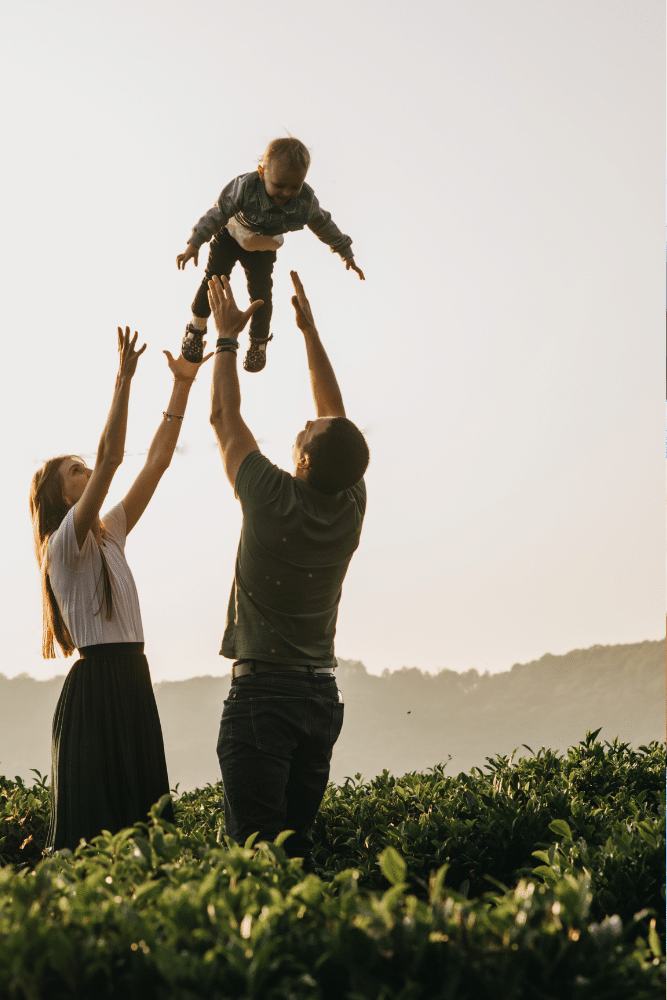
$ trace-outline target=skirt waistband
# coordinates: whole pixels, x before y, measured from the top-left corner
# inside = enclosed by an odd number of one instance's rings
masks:
[[[90,658],[102,656],[134,654],[143,654],[144,650],[144,642],[115,642],[113,643],[107,643],[97,644],[81,647],[78,650],[80,658]]]

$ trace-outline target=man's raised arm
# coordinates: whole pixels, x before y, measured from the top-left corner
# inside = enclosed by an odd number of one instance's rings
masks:
[[[263,300],[255,300],[244,313],[237,308],[227,277],[214,277],[209,281],[208,296],[218,335],[213,371],[210,421],[216,434],[227,478],[233,488],[241,464],[248,454],[259,449],[256,440],[242,418],[240,410],[241,400],[236,358],[237,338],[254,312],[263,305]]]
[[[335,374],[315,326],[311,308],[298,275],[296,271],[290,271],[296,294],[290,299],[295,309],[297,325],[304,335],[313,396],[317,417],[345,417],[345,411],[341,393]]]

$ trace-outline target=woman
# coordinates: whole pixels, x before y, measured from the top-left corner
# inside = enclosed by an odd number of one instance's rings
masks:
[[[52,743],[52,799],[48,849],[77,848],[81,837],[88,841],[104,829],[114,832],[144,820],[150,808],[169,788],[162,735],[147,662],[143,652],[143,634],[136,587],[124,554],[125,539],[143,513],[173,456],[190,389],[199,366],[165,352],[174,381],[168,408],[150,446],[146,462],[124,499],[100,518],[101,509],[114,476],[123,459],[130,385],[145,346],[136,351],[137,334],[118,330],[119,365],[112,403],[92,470],[77,456],[60,456],[47,461],[32,479],[30,505],[43,594],[43,656],[53,658],[57,641],[66,657],[77,648],[80,656],[67,675],[54,715]],[[162,813],[165,818],[174,820],[171,802]]]

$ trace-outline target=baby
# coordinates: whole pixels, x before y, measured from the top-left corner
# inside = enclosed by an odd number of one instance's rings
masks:
[[[305,145],[293,137],[274,139],[268,146],[256,171],[238,176],[223,189],[216,205],[205,214],[194,227],[185,252],[177,257],[177,267],[182,270],[191,257],[197,266],[200,246],[211,238],[208,261],[204,278],[192,304],[192,320],[187,324],[181,355],[188,361],[201,362],[203,354],[202,344],[210,309],[208,302],[208,281],[213,275],[229,277],[235,262],[240,261],[245,272],[250,300],[262,299],[264,303],[252,316],[249,332],[250,344],[243,366],[248,372],[259,372],[265,367],[267,343],[273,338],[269,331],[272,309],[272,272],[277,250],[284,241],[283,234],[308,227],[345,261],[346,269],[355,270],[363,281],[364,274],[355,263],[351,248],[352,239],[340,231],[320,205],[312,189],[304,182],[310,163],[310,155]]]

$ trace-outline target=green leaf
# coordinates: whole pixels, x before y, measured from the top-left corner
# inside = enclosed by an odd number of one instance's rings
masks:
[[[541,876],[548,885],[552,886],[556,884],[558,880],[558,876],[550,866],[538,866],[533,870],[535,874]]]
[[[148,901],[157,897],[161,894],[163,888],[160,881],[148,881],[150,882],[145,882],[138,886],[134,895],[136,900]]]
[[[659,937],[656,930],[656,919],[651,919],[650,924],[648,938],[649,946],[655,958],[658,959],[662,956],[662,952]]]
[[[401,882],[394,885],[384,893],[380,900],[380,904],[387,914],[391,914],[399,901],[402,897],[404,892],[407,887],[407,883]]]
[[[380,866],[382,873],[389,882],[394,885],[404,881],[407,871],[407,866],[405,861],[398,852],[393,847],[389,846],[379,856]]]
[[[572,841],[572,834],[569,825],[563,819],[557,819],[549,824],[549,829],[559,837]]]
[[[657,840],[655,827],[647,821],[643,821],[637,824],[639,832],[642,837],[650,846],[655,848],[657,845]]]
[[[316,906],[321,900],[323,896],[323,889],[322,884],[319,878],[313,874],[307,874],[304,881],[293,887],[290,891],[290,893],[309,906]]]
[[[161,797],[151,808],[150,812],[153,819],[159,817],[168,804],[171,802],[171,797],[168,793],[164,793]]]
[[[144,838],[135,836],[132,839],[134,843],[149,866],[152,866],[152,854],[150,844]]]
[[[443,864],[431,878],[430,893],[430,898],[431,904],[439,900],[443,889],[446,875],[450,865],[448,864]]]

